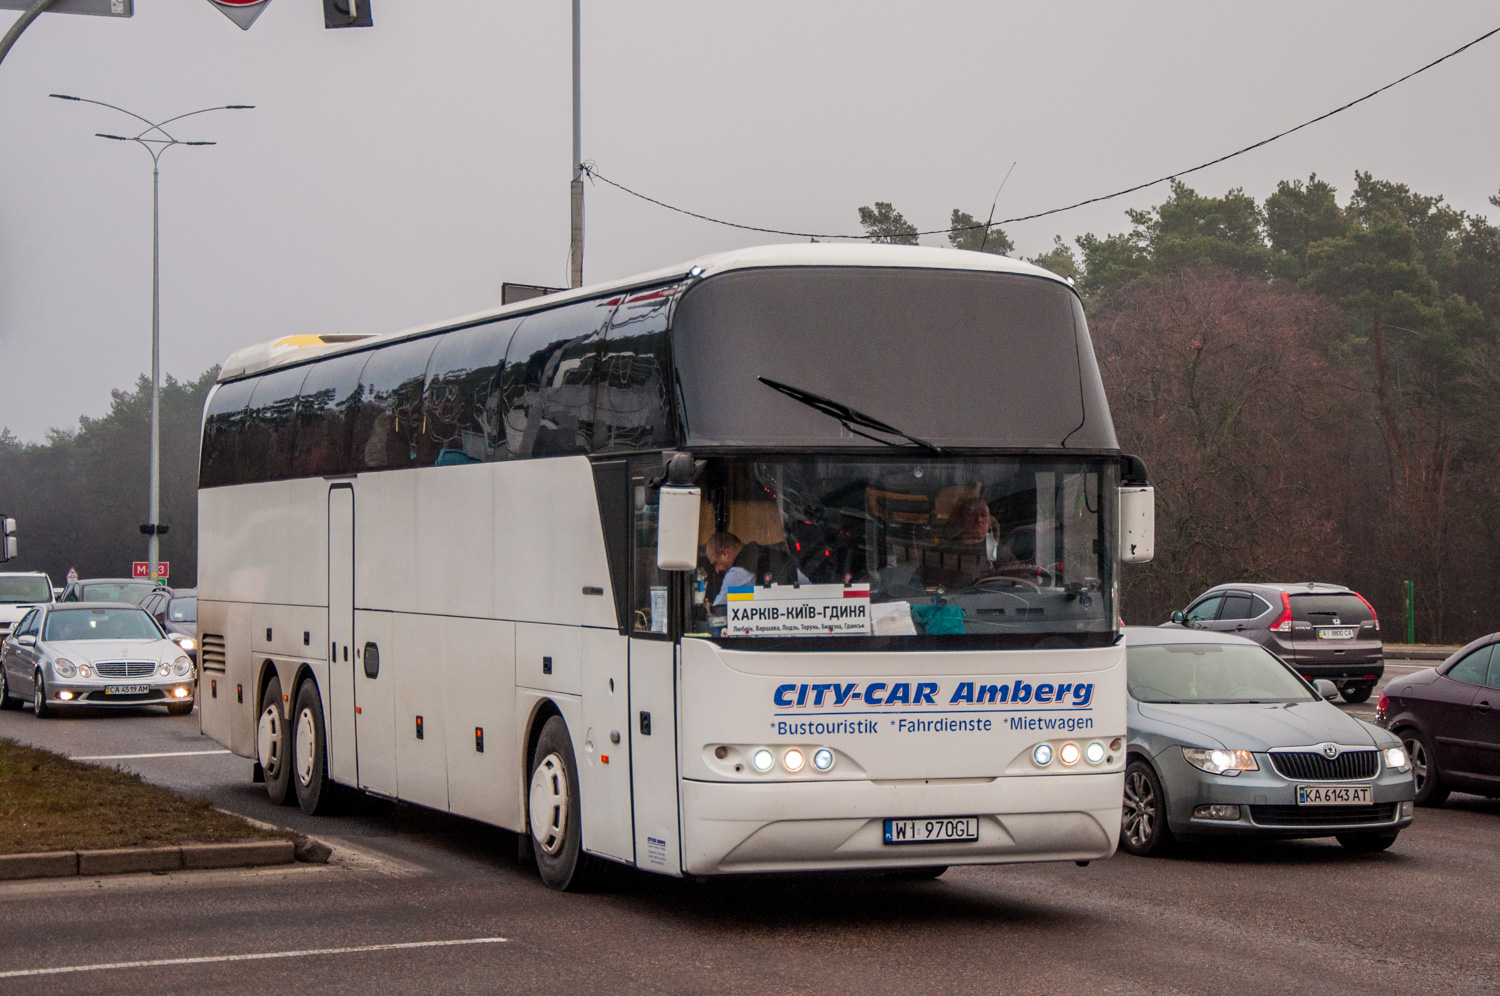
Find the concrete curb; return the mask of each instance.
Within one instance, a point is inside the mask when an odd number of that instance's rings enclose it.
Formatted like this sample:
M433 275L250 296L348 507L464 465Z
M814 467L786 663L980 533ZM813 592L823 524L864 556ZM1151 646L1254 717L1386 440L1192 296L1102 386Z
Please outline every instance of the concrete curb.
M85 877L146 872L163 872L184 869L216 869L290 864L296 861L294 841L288 840L272 840L215 844L191 844L174 847L151 847L51 852L0 856L0 881L81 876Z

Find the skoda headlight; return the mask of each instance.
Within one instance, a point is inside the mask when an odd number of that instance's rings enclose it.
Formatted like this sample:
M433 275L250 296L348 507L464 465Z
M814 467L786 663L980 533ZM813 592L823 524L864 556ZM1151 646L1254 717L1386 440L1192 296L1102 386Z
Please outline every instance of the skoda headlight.
M59 658L53 662L53 670L56 675L61 678L71 679L76 676L77 670L74 664L68 660Z
M1183 753L1186 760L1195 767L1212 774L1237 775L1240 771L1257 770L1258 765L1252 752L1243 750L1189 748L1185 747Z
M1401 772L1409 771L1411 766L1409 757L1402 746L1383 748L1384 763L1386 767Z
M172 664L172 673L179 676L185 676L189 674L192 665L190 659L186 657L179 657Z

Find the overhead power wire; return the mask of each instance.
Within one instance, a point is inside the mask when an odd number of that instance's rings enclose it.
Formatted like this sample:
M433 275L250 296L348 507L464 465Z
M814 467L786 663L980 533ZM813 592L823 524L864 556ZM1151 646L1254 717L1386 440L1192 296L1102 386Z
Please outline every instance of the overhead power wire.
M1360 97L1269 137L1203 163L1110 193L1089 198L1067 205L1033 213L985 223L915 232L914 236L935 235L982 228L988 229L1055 215L1124 196L1212 167L1265 146L1357 106L1431 69L1500 33L1498 26L1440 57ZM601 174L593 162L582 164L582 171L593 180L600 181L629 195L673 212L721 226L763 233L815 239L866 240L876 237L869 234L815 233L772 228L733 222L676 206L632 189Z

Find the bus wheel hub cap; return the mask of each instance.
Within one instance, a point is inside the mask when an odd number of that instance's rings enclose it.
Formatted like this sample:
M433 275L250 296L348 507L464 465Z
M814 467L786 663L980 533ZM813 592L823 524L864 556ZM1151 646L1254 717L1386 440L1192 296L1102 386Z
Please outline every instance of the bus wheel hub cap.
M297 774L302 785L307 786L311 783L313 772L315 744L315 729L310 709L304 709L299 715L296 731L298 748L297 755Z
M569 791L562 759L554 752L543 759L532 776L529 800L531 831L537 845L550 855L555 855L562 849L568 817Z
M275 777L280 771L280 731L279 716L275 706L269 706L261 715L257 733L257 755L263 770L268 776Z

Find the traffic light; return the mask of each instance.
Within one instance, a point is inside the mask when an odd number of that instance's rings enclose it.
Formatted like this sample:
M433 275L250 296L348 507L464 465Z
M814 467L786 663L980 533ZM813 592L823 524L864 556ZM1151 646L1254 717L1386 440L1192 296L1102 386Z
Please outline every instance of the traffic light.
M11 560L17 557L16 519L0 516L0 562Z
M364 27L373 26L371 10L371 0L323 0L326 28Z

